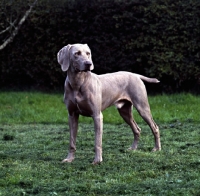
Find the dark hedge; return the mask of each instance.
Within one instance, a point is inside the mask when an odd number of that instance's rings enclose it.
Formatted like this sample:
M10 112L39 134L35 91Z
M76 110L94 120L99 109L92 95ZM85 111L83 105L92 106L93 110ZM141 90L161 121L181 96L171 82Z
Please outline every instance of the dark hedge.
M66 73L62 73L56 58L57 53L64 45L76 43L86 43L91 47L95 67L94 72L98 74L123 70L142 74L152 77L156 77L162 82L158 85L146 85L153 92L172 92L187 91L200 92L200 0L181 0L177 1L167 0L77 0L44 0L38 2L34 10L29 17L14 40L10 45L0 52L0 88L18 88L55 89L62 88Z

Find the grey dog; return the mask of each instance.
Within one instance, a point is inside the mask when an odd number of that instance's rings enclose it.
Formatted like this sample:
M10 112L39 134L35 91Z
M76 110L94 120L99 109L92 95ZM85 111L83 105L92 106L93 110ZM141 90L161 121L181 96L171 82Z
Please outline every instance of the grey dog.
M70 135L70 144L67 158L62 161L65 162L71 162L75 159L76 144L76 140L78 125L78 119L80 115L92 117L94 121L95 133L95 156L93 164L97 164L102 162L102 144L103 122L103 118L102 111L111 105L115 105L119 113L124 120L132 129L134 136L133 145L128 149L132 150L136 150L137 148L141 130L133 119L132 112L132 107L134 106L141 116L151 129L155 139L155 146L152 151L161 150L160 136L159 129L152 117L148 101L146 89L143 81L153 83L158 83L159 81L154 78L148 78L144 76L128 72L119 71L119 72L100 75L97 75L91 72L94 68L91 55L91 51L87 44L75 44L71 45L69 44L60 50L57 55L58 63L60 64L63 71L67 71L67 75L65 83L64 94L64 101L68 111Z

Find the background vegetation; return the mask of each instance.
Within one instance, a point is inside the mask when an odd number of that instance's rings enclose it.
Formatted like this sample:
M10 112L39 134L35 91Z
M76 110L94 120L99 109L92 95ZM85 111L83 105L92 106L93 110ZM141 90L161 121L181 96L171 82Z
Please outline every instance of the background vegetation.
M161 84L156 87L147 86L151 91L158 92L176 92L184 90L196 92L200 91L200 28L200 0L183 0L179 1L165 0L98 0L39 0L37 4L14 40L15 41L0 52L0 87L19 88L32 87L36 89L57 89L63 86L65 74L61 72L60 67L57 62L56 57L57 52L65 45L69 43L88 43L92 51L95 68L94 72L99 74L123 70L134 72L157 78L161 80ZM27 10L27 2L21 1L15 5L14 1L2 1L0 20L5 21L5 15L19 16ZM5 25L2 21L0 25L1 30ZM0 35L0 39L3 39L2 35Z
M104 112L103 157L104 160L102 164L95 166L91 165L94 155L94 126L90 118L81 118L78 131L76 159L70 164L62 164L61 161L66 156L69 143L69 132L67 124L67 113L62 102L62 94L27 93L0 92L0 195L6 196L37 195L44 196L49 195L70 196L85 195L89 196L100 195L104 196L111 195L134 195L139 196L150 195L154 196L161 195L199 196L200 172L199 174L200 164L199 152L200 144L200 136L199 132L200 128L199 119L200 113L199 109L200 97L189 94L183 94L155 96L150 96L149 100L154 118L160 128L162 147L162 151L154 153L150 152L153 146L154 138L149 128L134 111L135 118L142 131L138 151L129 151L125 150L131 145L133 139L133 135L129 127L121 119L114 108L110 108Z

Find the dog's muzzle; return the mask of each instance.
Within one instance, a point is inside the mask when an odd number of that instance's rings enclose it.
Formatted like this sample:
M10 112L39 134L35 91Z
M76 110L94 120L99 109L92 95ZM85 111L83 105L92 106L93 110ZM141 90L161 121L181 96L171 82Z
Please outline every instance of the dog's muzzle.
M84 70L82 71L90 71L91 70L92 62L90 61L85 61L84 64Z
M80 64L78 63L74 64L75 71L78 72L84 71L85 72L90 71L92 66L93 65L91 61L86 61L88 60L85 61Z

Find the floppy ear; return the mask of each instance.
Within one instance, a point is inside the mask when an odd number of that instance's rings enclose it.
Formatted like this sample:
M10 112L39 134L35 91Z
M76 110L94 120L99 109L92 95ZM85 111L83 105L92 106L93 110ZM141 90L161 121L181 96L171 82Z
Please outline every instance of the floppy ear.
M71 46L69 43L68 45L62 48L57 54L57 58L58 62L61 66L62 71L67 71L69 67L70 63L70 55L69 50L71 47Z
M88 48L90 52L90 58L89 58L92 64L90 68L90 70L93 70L94 69L94 65L93 64L91 51L88 45L87 44L83 44L87 47L88 47Z

